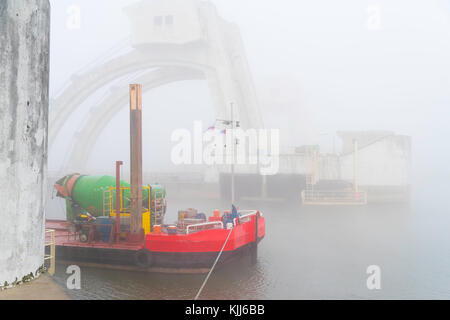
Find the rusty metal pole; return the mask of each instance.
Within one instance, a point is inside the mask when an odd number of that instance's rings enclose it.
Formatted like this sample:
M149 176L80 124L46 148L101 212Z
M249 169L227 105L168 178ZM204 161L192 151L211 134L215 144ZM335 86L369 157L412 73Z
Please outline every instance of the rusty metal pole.
M130 230L133 238L137 240L142 233L143 235L142 228L142 94L141 92L142 86L138 84L131 84L130 87L130 166L131 170L130 174L131 180L131 206Z
M252 263L253 265L257 263L257 258L258 242L259 238L258 237L258 227L259 211L258 211L255 216L255 221L254 240L252 249L251 256Z
M121 195L120 174L120 168L123 164L123 162L121 161L117 161L116 164L116 243L120 243L120 218L121 200L120 202Z

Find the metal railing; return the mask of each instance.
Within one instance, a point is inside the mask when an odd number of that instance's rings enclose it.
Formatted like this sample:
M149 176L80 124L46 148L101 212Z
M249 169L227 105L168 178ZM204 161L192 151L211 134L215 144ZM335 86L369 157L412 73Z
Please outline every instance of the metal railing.
M241 223L245 223L251 221L251 219L250 217L257 214L259 212L256 210L244 210L239 212L241 214L239 218L235 218L233 222L234 222L234 225L236 225L238 220ZM260 213L260 216L262 216L262 213Z
M45 242L45 247L50 246L50 254L45 254L44 257L44 261L50 260L50 266L48 270L48 272L52 277L55 273L55 230L51 229L47 229L45 230L46 236L49 232L50 236L50 242Z
M211 229L223 229L224 227L222 221L217 221L213 222L208 222L197 224L188 225L186 228L186 233L189 234L191 233L191 229L195 229L194 232L196 232ZM216 226L218 227L210 228L212 226Z
M301 194L303 204L329 205L347 205L351 204L358 205L363 205L367 204L367 193L364 191L357 192L351 191L325 191L307 190L303 190Z
M212 222L208 222L195 224L191 224L186 226L186 233L189 234L191 233L191 229L195 229L194 232L203 231L203 230L212 229L221 229L225 228L222 221L216 221ZM234 219L234 225L237 225L237 221L239 220L239 223L245 223L251 221L251 216L257 215L258 211L256 210L242 210L244 211L240 211L240 217ZM209 228L207 227L214 226L217 225L217 227L215 228ZM260 214L261 218L263 216L261 212Z

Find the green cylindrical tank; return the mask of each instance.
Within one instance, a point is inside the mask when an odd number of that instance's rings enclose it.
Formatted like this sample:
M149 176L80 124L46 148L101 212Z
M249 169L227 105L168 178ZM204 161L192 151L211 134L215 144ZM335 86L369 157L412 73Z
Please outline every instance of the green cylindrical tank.
M71 196L72 200L88 211L92 216L100 216L104 214L103 210L105 205L109 206L109 193L104 193L104 191L109 192L109 187L116 187L116 179L111 176L81 176L76 182L73 188ZM124 205L125 207L129 204L125 201L130 198L130 190L124 190ZM128 183L121 181L121 187L131 187ZM115 192L113 192L113 196L112 207L115 208Z
M59 180L56 184L71 190L67 190L69 196L72 201L95 217L104 215L104 208L109 209L110 200L109 197L109 193L110 187L116 187L116 178L111 176L80 176L75 181L71 187L68 182L73 175L69 175ZM161 185L151 185L151 200L160 197L165 198L166 194L165 188ZM123 208L130 208L130 189L123 190ZM143 190L143 205L148 207L148 190ZM115 203L116 193L114 189L111 196L111 205L114 211L115 207ZM123 187L130 188L130 184L121 180L120 185Z

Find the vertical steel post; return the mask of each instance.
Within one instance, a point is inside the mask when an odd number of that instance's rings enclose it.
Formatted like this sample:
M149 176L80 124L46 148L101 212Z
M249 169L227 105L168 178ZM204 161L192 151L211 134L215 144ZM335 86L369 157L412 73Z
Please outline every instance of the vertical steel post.
M117 161L116 164L116 243L120 242L120 218L121 200L120 202L121 195L120 174L120 168L123 163L122 161Z
M130 225L131 233L135 238L142 233L142 96L141 92L142 86L138 84L131 84L130 87L130 165L131 173L130 171L131 183L131 204L130 202L131 212Z
M231 174L231 202L233 206L235 203L235 172L234 168L235 156L235 150L236 144L234 134L234 115L233 108L234 106L232 102L231 105L231 121L232 149L232 155Z
M253 265L257 263L257 256L258 238L258 228L259 210L255 215L255 228L254 232L255 236L254 237L254 241L251 255L252 259L252 263Z
M261 189L262 187L261 194L263 199L266 199L268 195L267 188L267 175L263 175L262 178L262 184Z
M316 148L313 152L313 185L315 185L317 183L318 179L318 152Z
M358 192L358 143L356 139L354 141L353 139L354 147L354 185L354 189L355 197Z

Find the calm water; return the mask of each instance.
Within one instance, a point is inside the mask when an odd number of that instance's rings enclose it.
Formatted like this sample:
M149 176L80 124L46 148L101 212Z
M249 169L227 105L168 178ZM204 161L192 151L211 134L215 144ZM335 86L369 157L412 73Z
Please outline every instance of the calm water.
M209 299L443 299L450 299L450 219L446 188L434 188L414 191L410 205L371 205L363 207L303 207L298 204L280 203L240 203L240 208L259 209L264 213L267 222L266 236L259 247L259 257L257 265L251 266L248 258L214 271L200 298ZM72 299L193 299L206 275L166 275L82 268L82 290L65 290ZM178 201L170 200L166 222L175 220L177 208L196 207L209 213L215 208L225 206L213 201ZM366 288L366 270L369 265L381 266L381 290L371 291ZM55 279L64 288L67 277L64 265L58 265ZM55 216L62 207L50 202L49 215Z

